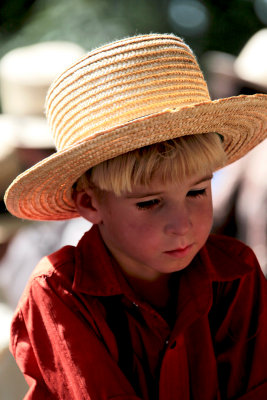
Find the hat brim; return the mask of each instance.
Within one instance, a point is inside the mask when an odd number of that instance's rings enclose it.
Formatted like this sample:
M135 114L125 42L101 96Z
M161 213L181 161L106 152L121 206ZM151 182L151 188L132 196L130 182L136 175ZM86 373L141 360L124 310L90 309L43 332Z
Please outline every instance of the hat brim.
M147 145L186 135L216 132L223 136L223 145L228 158L227 164L232 163L244 155L267 137L267 95L256 94L252 96L239 96L205 102L177 109L167 110L160 113L149 115L120 126L104 131L95 134L85 141L76 144L43 160L17 177L6 191L5 200L7 208L11 213L20 218L39 220L60 220L73 218L78 216L72 197L72 186L82 174L90 168L106 160Z

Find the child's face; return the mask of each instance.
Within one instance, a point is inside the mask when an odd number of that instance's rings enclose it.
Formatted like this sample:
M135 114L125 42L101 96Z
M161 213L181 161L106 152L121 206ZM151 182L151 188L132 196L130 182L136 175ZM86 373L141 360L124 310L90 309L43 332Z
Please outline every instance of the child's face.
M124 271L128 274L142 279L151 280L157 279L162 274L181 270L189 265L195 255L205 243L211 228L212 220L211 176L194 176L184 183L170 183L162 184L156 177L148 187L134 185L132 193L125 193L118 197L112 192L102 192L98 204L98 212L101 220L99 227L102 237L107 246Z

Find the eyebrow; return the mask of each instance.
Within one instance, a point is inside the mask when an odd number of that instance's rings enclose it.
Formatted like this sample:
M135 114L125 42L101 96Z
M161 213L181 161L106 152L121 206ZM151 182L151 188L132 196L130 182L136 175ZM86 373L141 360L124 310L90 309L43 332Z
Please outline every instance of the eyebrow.
M152 192L140 193L137 192L133 193L128 193L126 196L126 198L133 198L140 199L152 196L158 196L163 193L161 192ZM201 178L196 182L192 183L191 187L192 186L194 186L212 179L213 175L214 174L211 174Z
M201 183L205 183L204 182L212 179L213 178L213 174L209 174L211 175L208 175L202 178L196 182L195 182L191 185L196 185Z
M150 192L142 193L138 193L134 192L136 193L131 193L127 194L126 198L143 198L153 196L157 196L161 194L163 192Z

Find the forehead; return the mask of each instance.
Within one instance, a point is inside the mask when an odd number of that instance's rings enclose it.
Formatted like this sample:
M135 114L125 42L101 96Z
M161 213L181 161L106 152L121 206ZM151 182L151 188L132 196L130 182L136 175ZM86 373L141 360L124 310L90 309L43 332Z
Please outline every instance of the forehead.
M133 189L144 188L150 188L156 186L164 188L165 187L175 186L182 187L190 186L199 184L199 183L212 179L213 173L211 172L206 173L201 171L198 173L192 173L192 174L181 177L174 176L170 174L169 176L163 177L160 172L156 172L152 177L149 183L150 184L144 185L140 184L136 185L133 185Z
M121 201L129 199L139 198L156 195L163 194L185 192L196 186L209 182L212 178L212 174L195 174L182 181L178 182L179 181L170 180L163 182L161 178L156 175L151 181L148 185L136 184L138 185L132 185L132 191L124 191L121 195L117 196L114 192L110 191L103 191L101 196L103 201L108 200L114 199L116 201L121 200Z

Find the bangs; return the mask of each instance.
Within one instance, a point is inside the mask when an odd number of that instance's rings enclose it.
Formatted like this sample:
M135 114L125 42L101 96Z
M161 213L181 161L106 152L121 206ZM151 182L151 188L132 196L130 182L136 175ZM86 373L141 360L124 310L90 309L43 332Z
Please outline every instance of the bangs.
M103 162L89 170L86 174L86 181L103 190L112 191L118 196L125 192L132 192L132 185L141 185L148 186L155 176L162 181L162 183L173 181L182 182L188 177L197 174L209 174L223 166L226 160L226 156L219 135L214 133L205 133L207 134L190 135L158 143L144 147Z

